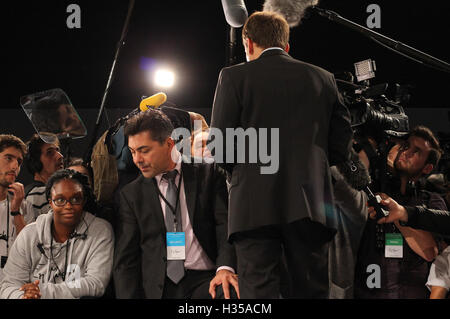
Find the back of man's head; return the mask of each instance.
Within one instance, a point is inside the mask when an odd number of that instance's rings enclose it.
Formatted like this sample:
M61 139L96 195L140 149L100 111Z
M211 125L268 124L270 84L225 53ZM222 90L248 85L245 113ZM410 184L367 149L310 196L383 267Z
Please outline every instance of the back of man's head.
M42 146L46 144L41 138L38 134L33 134L29 141L27 143L27 155L24 160L27 170L33 175L40 172L44 168L40 158L41 154Z
M149 132L152 139L162 144L170 137L174 128L171 121L165 114L158 110L152 109L140 113L127 120L124 126L124 135L127 137L135 135L147 131Z
M435 168L438 163L441 157L443 152L439 144L438 140L430 129L424 126L420 125L413 128L410 132L409 136L414 136L419 137L423 139L429 143L430 147L430 151L426 163L432 164Z
M271 12L254 12L247 20L243 28L242 33L243 39L250 39L260 47L264 49L271 47L278 47L285 49L289 41L289 26L284 17L277 13Z

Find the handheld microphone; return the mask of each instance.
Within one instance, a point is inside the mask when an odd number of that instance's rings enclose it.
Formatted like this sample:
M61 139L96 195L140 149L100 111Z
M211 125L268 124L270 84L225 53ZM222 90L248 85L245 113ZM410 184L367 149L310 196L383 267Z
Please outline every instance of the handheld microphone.
M248 13L245 4L243 0L221 0L224 11L226 22L233 28L238 28L242 27L245 23L248 17Z
M384 206L380 204L381 200L382 200L380 196L378 195L375 196L368 186L365 189L365 191L368 196L368 200L369 206L371 206L375 208L376 214L376 220L378 220L389 215L389 212L384 209L385 208Z
M263 11L274 12L281 14L286 20L291 28L297 26L300 22L304 15L306 10L307 9L312 6L316 6L318 4L318 0L265 0L263 7Z
M140 103L139 109L143 112L148 110L151 108L157 108L167 101L167 96L164 92L159 92L147 98L143 99Z

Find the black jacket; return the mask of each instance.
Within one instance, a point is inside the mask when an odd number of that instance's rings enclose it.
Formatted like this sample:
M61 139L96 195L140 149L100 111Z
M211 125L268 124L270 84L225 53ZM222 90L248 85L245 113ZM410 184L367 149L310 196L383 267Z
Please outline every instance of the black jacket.
M450 213L449 211L430 209L423 206L414 206L416 207L405 206L406 210L408 214L408 222L401 224L414 228L421 229L427 231L438 233L444 235L450 235Z
M166 229L162 209L153 178L147 179L141 175L134 181L124 187L120 194L120 201L119 218L117 227L113 274L117 298L161 298L166 274L167 253L166 248ZM182 163L183 180L189 217L196 237L206 254L218 266L228 266L236 269L235 250L227 241L227 191L225 179L215 164L192 164Z
M273 146L279 149L279 161L278 172L271 174L261 174L261 167L268 166L259 156L257 163L240 163L233 165L222 165L231 173L229 234L255 229L262 226L288 223L305 218L324 224L328 223L325 209L335 206L325 198L332 194L324 194L324 189L330 189L328 161L331 165L345 161L349 158L352 135L349 112L338 92L333 75L318 67L296 60L281 50L267 50L256 60L226 68L221 71L218 82L212 112L211 127L220 129L225 136L226 128L256 129L267 128L267 138L258 133L258 147L261 151L261 142L268 142L270 148L272 135L270 129L279 130L279 138ZM249 147L247 142L245 148L248 160ZM276 152L272 149L269 154Z

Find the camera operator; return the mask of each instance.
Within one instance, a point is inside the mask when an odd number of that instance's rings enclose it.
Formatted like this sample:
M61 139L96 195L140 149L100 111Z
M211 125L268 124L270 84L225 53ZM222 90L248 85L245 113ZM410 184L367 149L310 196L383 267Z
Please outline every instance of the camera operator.
M436 257L438 250L436 242L431 233L421 230L415 230L409 227L401 226L398 221L382 225L377 224L375 220L368 220L360 245L355 273L355 298L386 298L390 299L405 298L427 298L427 292L425 285L429 271L428 264ZM418 126L411 131L407 140L400 145L391 149L389 158L392 158L392 175L384 174L383 177L388 176L386 185L382 185L386 193L403 205L424 205L428 208L446 210L446 205L442 198L437 194L420 189L417 183L419 179L428 175L438 163L441 153L438 141L430 130L423 126ZM368 266L373 264L381 266L381 287L369 288L367 282L370 273L367 272Z

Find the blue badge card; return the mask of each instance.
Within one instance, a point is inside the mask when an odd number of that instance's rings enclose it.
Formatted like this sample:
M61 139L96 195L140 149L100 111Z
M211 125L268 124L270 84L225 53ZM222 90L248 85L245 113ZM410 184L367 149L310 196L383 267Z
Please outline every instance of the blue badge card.
M166 233L167 245L167 260L185 260L185 233L183 232L168 232Z

